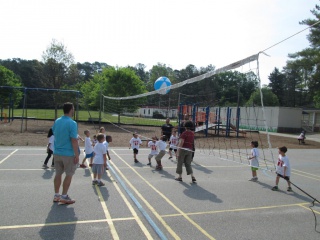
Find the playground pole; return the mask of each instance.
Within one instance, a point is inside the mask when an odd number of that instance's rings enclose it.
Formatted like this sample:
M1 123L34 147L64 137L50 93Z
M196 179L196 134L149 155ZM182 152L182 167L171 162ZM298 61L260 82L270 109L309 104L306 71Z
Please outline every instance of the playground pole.
M206 108L206 116L205 123L206 125L205 136L208 137L208 129L209 119L210 109L208 105Z
M221 134L219 133L220 129L220 118L221 110L220 106L217 110L217 121L218 125L217 126L218 128L217 135Z
M236 131L237 129L236 135L238 139L239 136L239 132L240 118L240 107L237 107L237 111L236 124Z

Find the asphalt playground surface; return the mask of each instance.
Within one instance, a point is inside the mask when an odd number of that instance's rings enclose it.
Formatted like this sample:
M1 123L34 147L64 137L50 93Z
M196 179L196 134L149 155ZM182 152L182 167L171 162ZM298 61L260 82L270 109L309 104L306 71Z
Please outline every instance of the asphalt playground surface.
M248 166L197 153L192 166L197 180L196 184L191 183L191 177L183 173L183 182L174 181L175 176L176 160L168 160L168 154L163 158L163 171L156 171L154 158L152 167L146 166L149 150L145 148L140 149L138 157L140 163L134 164L131 151L127 148L110 148L110 170L103 176L105 187L92 186L91 170L78 168L73 178L68 194L77 201L73 205L59 205L53 202L53 181L55 169L40 169L46 156L45 148L33 147L0 147L0 239L33 239L100 239L221 239L225 240L242 239L300 239L309 240L320 239L320 233L315 232L315 218L309 207L312 199L294 187L291 193L286 191L287 186L285 181L281 178L278 192L271 191L275 181L275 173L258 170L259 182L250 182L251 172ZM320 200L320 170L319 149L309 150L299 150L289 149L288 154L292 168L291 181L316 199ZM313 209L318 221L317 230L320 231L320 207L317 203ZM277 149L273 152L277 157Z

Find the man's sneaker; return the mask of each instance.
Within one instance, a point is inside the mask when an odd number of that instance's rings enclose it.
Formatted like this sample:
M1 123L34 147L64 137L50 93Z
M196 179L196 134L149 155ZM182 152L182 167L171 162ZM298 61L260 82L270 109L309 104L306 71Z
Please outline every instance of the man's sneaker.
M139 162L136 158L134 161L135 163L139 163Z
M148 163L147 164L147 165L151 165L151 162L150 162Z
M247 181L251 181L255 182L259 179L256 177L254 177L250 179Z
M97 183L97 186L104 186L105 184L101 181Z
M59 205L70 204L76 203L75 202L75 200L71 199L67 194L66 197L61 196L60 198Z
M275 186L270 190L274 191L278 191L278 189L279 191L278 186Z
M44 165L43 163L42 168L45 169L49 168L45 163Z
M61 197L60 195L54 195L53 202L59 202Z
M162 170L163 169L162 165L158 165L157 167L156 165L156 170Z
M80 164L79 167L82 168L86 168L86 165L84 164Z
M92 183L92 185L97 185L98 183L98 181L97 180L93 180Z
M288 187L287 190L288 192L292 192L292 188L290 187Z

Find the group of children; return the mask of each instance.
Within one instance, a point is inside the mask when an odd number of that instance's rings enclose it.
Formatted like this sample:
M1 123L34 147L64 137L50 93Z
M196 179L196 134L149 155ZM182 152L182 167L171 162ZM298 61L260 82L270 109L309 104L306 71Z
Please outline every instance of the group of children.
M83 141L85 146L84 153L85 155L79 167L84 168L88 168L85 164L86 159L90 159L89 167L93 168L92 169L93 175L94 178L92 182L93 185L102 186L106 185L100 180L104 171L109 169L107 165L107 156L110 161L111 159L108 149L109 147L109 143L113 141L111 136L106 136L104 127L101 127L98 134L93 136L93 138L91 141L90 134L90 130L84 130L85 137L84 141L78 134L78 141ZM49 142L47 146L47 156L44 163L42 167L44 169L48 168L47 164L53 153L54 147L54 136L51 128L48 134ZM53 157L51 167L54 168L54 159ZM79 151L80 153L80 148Z
M162 170L163 168L161 161L163 157L166 153L167 142L168 138L164 135L160 137L160 141L155 135L147 144L147 147L150 148L150 152L148 156L148 163L147 165L151 166L151 160L154 156L157 163L156 168L156 170ZM137 156L139 149L142 144L142 140L141 140L136 132L133 135L133 136L129 142L129 149L132 148L134 161L135 163L139 163ZM170 137L169 142L169 159L172 159L172 152L174 152L177 159L176 153L177 151L178 139L177 132L174 128Z
M85 130L84 133L86 137L84 141L85 145L84 151L85 155L80 166L82 168L86 168L85 163L86 159L90 159L89 167L93 168L92 169L94 180L93 178L92 185L102 186L106 185L101 180L104 170L108 170L107 159L111 160L108 149L109 147L109 143L112 142L112 137L106 135L104 127L101 127L98 134L93 136L93 140L90 139L90 130ZM292 191L290 180L291 169L288 157L286 156L287 148L285 146L277 148L279 155L276 170L277 175L276 178L276 185L272 188L273 192L278 190L279 179L283 178L287 181L288 185L287 191ZM162 170L163 168L161 161L166 152L167 142L168 139L163 135L159 139L155 136L147 143L147 147L150 148L150 152L148 156L148 165L151 165L151 160L154 156L157 163L156 170ZM258 141L251 141L251 153L248 157L250 167L251 165L252 177L248 180L254 182L258 181L257 172L259 168L259 158ZM129 142L129 149L132 148L134 161L135 163L139 163L137 156L142 142L137 133L133 133L133 136ZM172 159L172 152L174 152L176 159L177 157L176 153L179 140L176 129L173 129L172 134L169 140L169 159ZM47 156L42 167L44 168L48 168L47 164L50 158L53 154L54 144L54 136L51 128L48 133L49 142L47 146ZM54 159L53 157L51 167L54 167ZM79 135L77 140L81 139Z
M278 186L280 178L284 178L287 182L288 186L287 191L291 192L292 190L290 181L291 169L289 160L287 156L286 157L287 147L283 146L278 148L278 154L279 152L278 160L276 168L276 174L277 174L275 183L277 184L270 190L277 191L279 190ZM248 180L251 181L256 182L258 179L257 175L257 171L259 167L259 163L258 158L259 158L258 143L257 141L252 141L251 144L252 149L251 150L251 154L252 155L248 156L249 164L251 167L252 174L252 178Z

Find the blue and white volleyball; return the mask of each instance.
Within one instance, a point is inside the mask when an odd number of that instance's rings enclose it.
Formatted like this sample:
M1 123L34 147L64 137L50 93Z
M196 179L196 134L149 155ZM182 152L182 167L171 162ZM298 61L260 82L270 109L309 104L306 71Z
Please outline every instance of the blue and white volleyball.
M167 77L161 76L163 77L160 77L155 81L154 85L154 89L160 94L167 94L170 90L171 82Z

